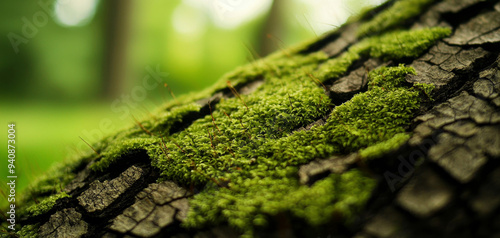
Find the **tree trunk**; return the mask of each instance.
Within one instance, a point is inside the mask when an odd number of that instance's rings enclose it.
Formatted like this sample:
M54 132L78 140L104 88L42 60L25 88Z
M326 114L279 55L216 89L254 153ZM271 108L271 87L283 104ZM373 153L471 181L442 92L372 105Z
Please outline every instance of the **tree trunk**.
M316 223L304 213L322 214L321 211L283 209L276 212L262 212L263 216L252 218L251 227L239 226L238 222L220 212L215 220L198 227L183 225L193 198L209 190L235 191L237 182L224 180L225 171L209 175L196 157L196 150L206 148L206 156L220 157L233 155L237 159L265 147L260 141L269 140L273 135L255 136L252 124L236 119L238 111L251 113L256 102L250 96L266 89L270 77L282 74L290 66L267 63L256 71L237 70L212 91L211 96L203 95L185 101L197 101L199 109L183 114L181 121L172 116L172 124L158 127L155 121L168 117L161 111L156 118L139 122L134 131L122 132L95 146L96 155L89 155L61 170L75 176L49 182L62 185L44 192L34 189L31 195L39 200L62 189L69 197L59 198L48 208L21 218L22 234L36 233L41 237L235 237L243 234L262 237L485 237L500 236L500 58L500 5L499 1L453 0L431 2L411 0L385 3L309 45L289 50L264 62L281 57L285 60L292 58L300 64L309 64L308 60L300 61L295 55L306 56L323 51L328 57L304 74L304 83L291 90L281 103L294 112L308 106L305 101L299 101L293 92L311 82L321 81L326 92L319 102L329 99L331 103L314 122L297 119L289 133L279 134L279 138L305 135L331 122L338 108L349 103L352 98L371 89L373 78L367 86L368 73L378 67L395 67L402 63L414 68L417 75L407 74L403 85L434 84L436 88L428 92L432 100L422 99L418 109L410 112L411 118L403 129L410 138L400 143L388 140L389 150L384 150L372 159L362 159L364 147L334 145L342 149L331 153L314 143L297 148L297 157L315 154L311 160L285 163L297 169L291 177L298 181L297 190L315 186L337 174L358 170L376 183L369 191L369 199L349 215L339 208L325 221ZM353 60L344 71L336 74L327 67L327 76L322 77L318 69L347 52L355 51L355 45L370 37L377 37L393 30L415 30L437 26L451 29L451 34L415 52L401 52L402 57L374 53L375 45L370 46L372 50ZM181 165L170 162L164 167L152 157L152 144L138 143L113 157L111 143L122 138L147 138L156 138L153 147L174 161L181 157L188 161ZM191 138L194 148L187 144L177 143L181 138L177 136L203 118L215 126L204 131L206 147L197 146L197 138ZM224 136L231 137L222 120L233 120L235 128L239 127L243 138L258 141L251 145L228 148L217 147ZM230 169L235 173L261 161L262 157L247 158L250 165L233 165ZM422 11L417 14L396 11L403 1ZM175 166L189 166L185 176L166 172ZM229 100L241 103L236 109L218 105ZM180 99L165 108L173 112L185 102ZM274 121L279 127L276 131L288 131L288 124ZM402 37L398 46L404 51L409 43ZM399 21L393 24L382 16L387 13ZM288 149L273 147L268 156ZM297 200L297 207L310 200ZM337 196L332 203L346 201ZM225 205L229 212L237 206ZM378 17L383 20L369 26ZM106 158L110 158L108 166L103 165ZM277 103L271 99L262 98L270 103ZM264 210L265 204L255 209Z

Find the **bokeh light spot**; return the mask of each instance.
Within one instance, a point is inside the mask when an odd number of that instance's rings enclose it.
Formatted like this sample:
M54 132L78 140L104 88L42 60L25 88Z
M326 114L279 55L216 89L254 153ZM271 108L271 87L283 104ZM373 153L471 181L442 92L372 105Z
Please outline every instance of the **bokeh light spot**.
M57 21L62 25L70 27L77 26L82 26L90 22L93 17L95 13L98 0L56 0L54 8L55 13Z

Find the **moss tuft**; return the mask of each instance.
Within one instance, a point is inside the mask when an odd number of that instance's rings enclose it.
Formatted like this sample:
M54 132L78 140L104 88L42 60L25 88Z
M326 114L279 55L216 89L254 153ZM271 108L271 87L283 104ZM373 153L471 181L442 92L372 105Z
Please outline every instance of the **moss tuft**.
M369 197L375 184L374 180L367 177L357 170L352 170L340 175L333 174L309 187L304 185L300 185L293 176L278 179L270 177L245 179L242 186L235 186L230 189L211 189L199 195L191 203L192 210L189 214L188 222L184 225L197 227L201 224L210 224L216 222L223 222L227 220L229 224L246 232L245 235L252 236L255 228L266 226L270 216L274 216L284 212L289 212L294 216L302 218L314 226L323 225L330 221L332 214L340 214L346 217L351 217L358 212Z
M425 8L426 8L436 0L398 0L390 7L374 17L367 22L363 23L359 28L357 32L358 37L361 37L371 35L380 34L388 30L390 30L402 25L403 23L412 18L419 16Z
M162 111L152 120L140 122L140 126L138 125L117 136L110 138L114 141L120 141L120 143L114 143L110 141L108 146L100 154L102 159L95 163L90 167L95 171L103 171L111 165L115 163L121 158L127 157L125 155L137 150L141 150L154 151L158 149L161 142L161 138L169 136L169 131L174 123L182 121L183 116L193 112L198 112L201 106L191 103L184 106L177 106L168 111ZM153 138L148 134L156 135L157 137ZM158 156L156 153L149 156ZM141 126L148 129L144 130Z
M50 196L46 198L42 201L27 208L26 210L30 217L31 216L35 216L43 214L48 211L55 205L57 200L66 197L70 197L69 195L64 192L62 192L57 194Z
M367 38L352 48L354 51L367 52L372 57L381 58L386 60L391 59L399 59L409 57L416 57L420 55L431 46L435 44L436 41L445 37L451 34L451 28L435 27L433 28L428 28L406 31L408 30L401 30L390 32L380 36Z
M17 212L19 217L29 217L41 214L51 209L57 199L67 195L60 190L63 188L73 180L75 176L74 172L83 165L89 162L92 157L81 157L83 158L74 157L63 162L55 164L49 171L35 180L20 194L19 199L16 199L16 207L18 208Z
M433 100L432 96L432 92L435 88L435 85L431 84L419 83L414 83L414 87L419 90L423 92L430 100Z
M390 32L380 36L369 37L349 48L349 50L341 55L337 58L330 59L322 64L315 75L322 80L330 79L339 77L344 74L353 63L362 57L371 56L369 57L380 58L386 60L392 60L412 57L416 57L420 55L437 41L451 34L451 29L439 27L430 28L406 31L398 31Z
M88 158L83 158L80 160L68 160L64 162L59 163L53 166L48 172L41 176L36 179L26 190L25 194L30 194L27 196L23 196L23 200L33 200L33 197L39 196L43 196L47 194L52 194L56 193L63 187L73 180L74 176L74 170L83 164L88 162Z
M15 234L19 237L23 237L38 238L39 236L38 234L39 224L36 224L32 225L26 225L22 226L21 230L20 230Z
M368 90L373 89L377 87L383 88L387 90L393 90L402 85L405 81L405 76L409 74L416 75L416 73L414 69L410 67L404 67L402 64L398 67L390 67L392 68L382 67L374 70L369 73L370 81L368 85Z
M385 141L383 141L371 146L364 149L361 149L359 153L362 158L365 159L372 159L379 158L384 155L390 152L392 152L396 150L407 141L410 137L410 135L405 133L400 133L395 135L391 138Z

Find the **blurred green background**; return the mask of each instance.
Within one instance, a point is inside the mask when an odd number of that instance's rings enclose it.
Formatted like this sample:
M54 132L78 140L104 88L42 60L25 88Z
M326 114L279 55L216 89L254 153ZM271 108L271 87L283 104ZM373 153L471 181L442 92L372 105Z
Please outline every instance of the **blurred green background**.
M0 153L3 158L0 164L1 190L5 191L7 171L7 123L16 122L16 167L18 192L55 162L89 149L78 136L93 144L103 136L133 123L132 115L138 118L144 117L158 105L172 99L162 83L167 83L176 95L199 90L210 85L226 72L255 58L263 57L273 51L320 35L341 25L350 15L358 12L363 6L379 4L381 0L364 1L360 0L252 0L135 0L50 0L28 1L3 0L0 4L0 73L1 77L0 96ZM161 84L153 80L156 71L167 73Z

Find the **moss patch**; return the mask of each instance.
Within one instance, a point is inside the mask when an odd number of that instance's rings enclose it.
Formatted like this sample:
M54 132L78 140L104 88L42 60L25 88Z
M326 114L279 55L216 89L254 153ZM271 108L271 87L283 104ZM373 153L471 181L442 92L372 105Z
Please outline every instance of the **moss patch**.
M436 0L398 0L390 7L363 24L358 28L357 35L360 37L370 35L380 34L384 32L398 27L408 20L413 18L421 14L421 12Z
M413 116L413 112L419 108L420 91L403 85L405 74L415 74L414 69L401 65L397 67L382 67L370 73L370 85L368 91L354 96L351 100L335 108L324 126L314 127L310 130L297 132L290 135L286 134L279 137L259 137L259 132L268 124L267 130L272 130L272 124L258 123L261 127L255 127L256 131L248 130L250 136L256 136L256 142L247 149L243 146L236 147L233 155L228 153L216 155L224 159L214 164L216 153L211 160L199 161L197 157L185 156L186 161L196 161L190 165L193 172L199 171L221 183L226 182L228 186L220 189L215 185L194 197L186 226L197 227L226 222L240 229L250 236L255 228L266 224L265 218L286 211L314 225L324 224L331 219L333 214L340 214L348 222L369 196L375 182L356 170L340 175L334 175L310 187L298 183L296 176L297 166L317 158L321 158L333 154L349 153L375 144L378 152L388 151L379 142L393 143L394 136L404 132L404 128ZM230 146L240 140L251 140L244 136L232 140L221 147ZM167 167L179 166L179 160L167 160ZM348 189L343 189L348 180L353 182ZM193 176L186 167L186 176ZM183 157L181 152L172 158ZM227 126L220 121L219 128ZM287 132L288 127L283 126L281 130ZM210 126L208 117L205 126ZM291 120L283 125L290 125ZM202 162L204 167L197 167ZM241 107L239 111L247 111Z
M254 228L268 225L269 217L285 212L289 212L294 216L299 217L307 221L312 225L322 225L329 221L333 214L340 214L348 218L360 210L365 201L369 198L371 191L376 182L355 169L340 175L333 174L309 187L298 184L292 173L288 176L279 178L267 177L258 177L245 179L241 185L233 186L229 189L217 189L213 187L198 195L191 203L192 208L189 214L188 222L184 225L198 227L202 224L206 225L227 222L232 226L245 231L245 236L252 236Z
M415 30L400 30L389 32L378 37L374 37L366 38L365 40L354 46L352 50L356 52L369 52L370 57L381 58L386 60L393 59L399 59L409 57L416 57L420 55L437 41L451 34L451 28L435 27L433 28L427 28Z
M38 233L39 225L37 224L33 225L26 225L22 226L21 230L20 230L15 234L19 237L26 237L35 238L39 237Z
M85 157L81 158L76 157L57 164L42 176L39 177L24 191L20 195L16 205L18 216L30 216L42 214L42 213L51 209L57 199L68 195L60 191L63 188L73 180L75 176L74 171L79 167L89 162L93 157Z
M360 42L349 48L349 50L341 55L337 58L331 59L322 64L315 74L319 79L329 79L336 78L344 74L351 65L362 57L368 57L380 58L386 60L392 60L412 57L416 57L420 55L438 40L451 34L451 29L439 27L406 31L397 31L389 32L380 36L369 37L364 39Z
M85 156L83 157L77 157L69 158L65 161L54 165L49 171L42 176L38 177L26 190L19 194L18 200L16 197L16 217L20 217L25 218L40 215L50 210L55 205L57 200L64 197L68 197L68 195L60 190L63 188L73 180L75 175L74 172L77 168L89 162L93 157ZM20 226L18 223L18 227L22 229L15 233L21 237L37 237L37 231L40 224L30 225L24 225ZM6 221L2 225L6 226ZM10 237L8 234L4 237Z
M165 178L178 180L184 183L204 184L216 172L196 168L199 162L204 168L206 161L213 161L211 157L223 164L234 164L238 166L241 162L227 162L223 155L234 154L233 147L242 147L246 152L261 144L263 140L252 140L252 137L265 135L279 138L298 126L310 123L315 119L324 115L330 103L315 82L337 78L344 74L354 62L365 56L382 58L387 60L418 56L437 40L449 34L450 30L446 28L432 28L417 30L392 32L379 36L367 38L352 47L338 58L330 59L321 51L307 55L289 54L298 51L279 52L245 67L241 67L223 77L223 79L210 90L200 95L208 95L223 88L224 82L229 81L234 85L249 82L258 79L265 79L265 83L257 94L247 96L243 101L237 97L220 102L213 114L218 121L214 123L212 117L208 116L198 121L185 131L172 137L168 133L171 126L185 115L199 110L199 106L191 102L201 98L199 95L185 98L188 104L178 105L176 101L165 107L153 118L140 122L141 126L136 126L104 140L95 147L101 154L101 159L92 165L92 169L102 171L131 151L144 148L153 159L153 164L163 170ZM185 156L195 159L181 165L176 163L173 169L166 169L173 164L167 158ZM242 130L246 133L243 138L234 134ZM215 125L220 124L227 131L223 133ZM232 139L237 139L231 144L224 144ZM197 175L190 173L193 168ZM266 97L266 101L260 100ZM230 117L235 117L235 121ZM250 140L242 139L246 137Z
M395 135L391 138L385 141L383 141L371 146L364 149L361 149L359 155L364 159L371 159L378 158L384 155L397 149L407 141L410 137L411 136L405 133L400 133Z
M35 216L43 214L48 211L55 205L57 200L66 197L70 197L69 195L64 192L63 192L50 196L46 198L42 201L37 204L31 206L26 209L27 213L31 216Z
M276 53L226 75L213 87L201 93L183 97L162 107L150 118L141 121L136 125L103 140L94 146L100 156L90 153L79 162L85 163L92 159L94 163L91 168L96 171L104 171L137 150L146 151L153 165L161 171L161 180L172 180L184 185L195 185L204 189L190 200L191 207L185 227L203 227L226 222L251 237L256 229L266 226L270 217L285 212L314 226L325 224L336 214L347 224L353 220L368 198L375 183L370 177L355 169L339 175L334 174L310 186L299 184L297 177L298 166L318 158L324 158L334 154L346 154L364 149L361 154L366 158L376 157L397 147L407 138L404 130L419 107L422 96L430 93L431 87L423 85L408 85L403 78L408 74L415 74L414 69L401 65L394 67L383 67L370 72L368 90L355 96L344 104L334 107L319 83L341 77L356 62L364 58L373 57L389 60L418 56L440 39L451 33L447 28L432 28L408 31L395 31L362 39L337 58L329 59L325 53L317 52L304 55L298 53L306 46L300 46L293 49ZM57 168L54 173L44 178L29 190L26 201L30 196L47 197L42 206L27 209L27 213L34 215L51 208L57 199L66 196L58 190L74 178L76 163L69 166ZM182 122L186 116L200 111L200 106L194 103L230 85L240 85L262 79L264 83L253 94L221 99L212 109L210 114L197 119L181 132L170 134L173 124ZM294 131L328 115L326 123L306 131ZM27 208L34 202L26 202Z

